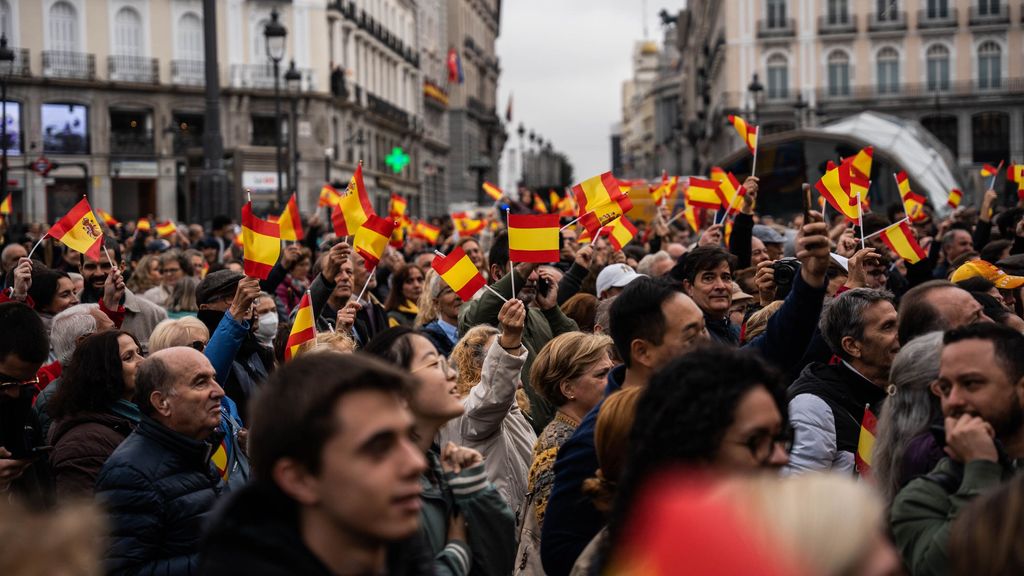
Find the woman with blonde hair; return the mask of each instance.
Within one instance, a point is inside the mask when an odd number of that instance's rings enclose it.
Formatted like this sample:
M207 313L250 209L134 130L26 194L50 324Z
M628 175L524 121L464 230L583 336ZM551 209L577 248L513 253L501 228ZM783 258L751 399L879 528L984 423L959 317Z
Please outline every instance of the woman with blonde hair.
M426 286L419 300L419 313L416 320L416 324L422 334L432 341L440 353L449 357L459 339L458 334L459 312L463 304L462 298L432 269L427 272Z
M329 351L341 353L351 353L355 351L356 347L356 343L351 337L344 333L340 332L319 332L314 340L302 344L298 349L296 356L308 353Z
M181 346L190 347L203 352L210 338L209 332L204 323L193 316L184 316L176 319L170 318L162 321L156 326L151 334L149 344L149 352L151 353L167 348Z

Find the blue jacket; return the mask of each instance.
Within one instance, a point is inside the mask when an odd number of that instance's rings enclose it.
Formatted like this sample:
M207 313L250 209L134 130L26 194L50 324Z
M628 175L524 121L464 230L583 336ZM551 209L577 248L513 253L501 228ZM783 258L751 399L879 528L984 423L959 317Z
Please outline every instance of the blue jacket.
M108 512L111 529L105 569L109 575L156 574L169 576L196 573L200 535L205 521L221 491L219 476L210 459L219 437L203 442L186 437L143 415L138 428L123 441L105 463L97 479L96 496Z
M216 372L216 380L225 390L225 398L233 404L228 410L239 423L244 423L245 413L237 408L240 403L244 410L250 398L254 395L256 388L268 379L268 370L259 354L251 351L247 353L242 348L248 337L250 326L247 320L235 320L230 313L226 311L214 330L204 352Z
M815 333L826 293L827 284L817 288L810 287L803 279L800 273L794 279L792 289L777 312L769 319L765 332L756 337L743 347L758 351L763 358L773 363L778 368L787 373L797 373L802 366L801 361Z
M603 404L603 399L584 418L574 433L559 450L554 468L555 478L545 514L541 537L541 553L544 570L548 576L563 576L569 574L576 560L590 541L606 523L606 519L593 505L590 499L582 493L582 485L585 480L594 476L599 467L594 438L597 417ZM621 389L626 370L625 365L619 365L609 372L605 398Z

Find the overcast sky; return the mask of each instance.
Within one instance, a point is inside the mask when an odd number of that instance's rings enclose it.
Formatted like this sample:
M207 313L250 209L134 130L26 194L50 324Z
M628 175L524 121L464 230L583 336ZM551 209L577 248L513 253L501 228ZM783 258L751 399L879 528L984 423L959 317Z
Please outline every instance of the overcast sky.
M497 44L502 70L498 90L498 111L504 116L509 95L513 94L513 138L510 143L518 147L518 137L514 132L520 122L551 142L555 148L567 154L574 167L574 177L579 180L611 169L610 127L621 118L621 83L630 76L633 44L643 38L645 18L650 39L661 42L663 34L657 14L663 7L674 13L685 6L686 0L646 0L646 15L643 9L644 0L504 0L502 6L501 29ZM507 184L510 176L507 152L502 163L502 182Z

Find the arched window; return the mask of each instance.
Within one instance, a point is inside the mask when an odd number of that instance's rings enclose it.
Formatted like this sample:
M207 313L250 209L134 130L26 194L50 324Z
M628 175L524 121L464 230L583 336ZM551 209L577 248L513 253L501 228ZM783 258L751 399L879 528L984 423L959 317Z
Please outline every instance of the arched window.
M114 20L114 54L125 56L139 56L143 55L142 28L142 19L138 12L132 7L123 7L116 14Z
M928 48L926 55L927 69L927 87L929 91L949 90L950 68L950 52L946 46L939 44L935 44Z
M75 7L68 2L61 0L51 5L49 12L49 19L48 28L49 32L48 45L48 50L62 52L79 52L79 45L78 16Z
M184 14L179 18L177 31L176 46L178 58L182 60L199 61L204 61L204 41L201 17L192 11Z
M835 50L828 56L828 88L830 96L850 96L850 83L849 85L850 71L849 56L843 50Z
M886 47L879 51L876 58L877 66L877 85L879 94L893 94L899 92L899 54L894 48Z
M768 58L767 65L767 76L768 80L767 93L767 99L784 99L788 97L788 62L785 56L780 54L776 54Z
M1001 48L995 41L986 41L979 46L978 51L978 87L982 89L1000 88L1001 84Z

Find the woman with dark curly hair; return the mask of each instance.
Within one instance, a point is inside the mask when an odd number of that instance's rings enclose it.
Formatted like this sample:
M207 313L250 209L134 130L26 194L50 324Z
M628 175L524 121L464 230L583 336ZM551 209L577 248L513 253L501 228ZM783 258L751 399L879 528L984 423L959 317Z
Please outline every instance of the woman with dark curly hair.
M92 497L96 476L107 459L114 450L135 427L140 417L138 409L131 401L135 391L135 371L142 359L140 343L130 333L122 331L109 331L90 336L79 344L62 376L61 384L48 406L54 422L50 432L49 443L54 446L50 459L54 474L58 497Z
M55 270L35 262L32 267L32 281L28 291L28 295L34 304L34 308L43 320L44 324L49 332L54 315L78 303L73 282L66 272Z
M388 320L389 327L402 326L413 327L419 311L417 303L424 289L424 274L419 268L409 263L400 268L391 278L391 288L384 305Z

